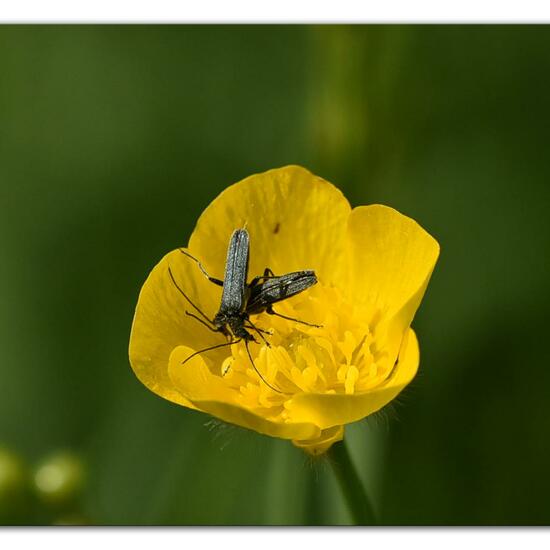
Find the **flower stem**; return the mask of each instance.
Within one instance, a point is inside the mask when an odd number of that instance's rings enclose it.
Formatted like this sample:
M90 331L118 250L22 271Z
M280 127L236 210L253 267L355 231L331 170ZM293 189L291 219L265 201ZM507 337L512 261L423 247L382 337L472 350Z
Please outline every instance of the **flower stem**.
M340 486L355 525L376 525L377 521L370 501L363 485L352 462L347 448L343 440L334 444L327 452L329 461Z

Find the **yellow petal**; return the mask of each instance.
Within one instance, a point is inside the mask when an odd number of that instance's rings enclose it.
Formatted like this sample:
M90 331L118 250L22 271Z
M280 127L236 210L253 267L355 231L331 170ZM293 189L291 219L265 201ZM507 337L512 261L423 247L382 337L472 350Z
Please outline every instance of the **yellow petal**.
M202 357L198 355L182 365L182 361L189 357L194 350L185 346L179 346L172 352L169 362L169 374L173 384L185 399L194 404L197 409L230 423L254 430L265 435L287 439L316 439L320 434L319 428L311 423L275 421L245 408L239 402L239 393L235 390L226 385L222 377L213 374L207 367Z
M323 430L359 420L377 411L395 398L414 377L417 371L419 362L419 351L417 339L413 330L409 329L403 341L399 356L399 360L387 382L366 392L349 395L337 394L300 394L291 399L286 405L290 418L296 422L308 422L316 425Z
M129 350L130 360L133 370L142 383L157 394L171 401L190 407L195 408L190 402L174 389L168 374L168 360L173 349L181 344L197 349L225 342L224 336L210 331L196 320L185 314L186 310L195 314L200 315L185 299L177 289L168 272L169 266L178 285L197 306L211 318L216 313L222 289L207 280L194 263L178 250L166 255L153 269L142 288L140 293L131 331ZM213 361L225 356L222 351L212 351L207 357Z
M250 235L250 255L249 278L262 274L265 268L269 267L277 274L306 269L313 269L325 284L337 281L341 272L347 219L351 209L346 199L336 187L299 166L289 166L251 176L226 189L208 206L199 219L189 242L190 251L200 259L213 276L223 278L225 260L229 239L234 229L246 227Z
M347 252L350 277L347 290L351 298L379 309L382 319L377 330L377 343L386 349L391 363L397 356L403 336L410 325L423 297L439 254L439 243L414 220L389 207L381 205L355 207L349 218Z
M325 377L317 387L319 372L309 367L300 373L304 385L320 393L301 393L283 398L280 394L259 391L264 388L256 377L247 383L246 368L233 371L224 379L221 365L233 364L230 346L204 352L182 365L190 355L205 348L226 343L222 334L211 330L186 313L202 317L190 300L211 320L220 307L221 288L208 281L197 265L179 251L170 252L153 270L140 293L130 340L130 360L136 375L149 388L166 399L207 413L226 421L271 436L289 439L310 454L321 454L343 437L344 425L372 414L392 400L414 378L419 362L418 343L410 325L425 290L439 253L439 245L416 222L387 207L377 205L352 209L340 191L329 183L296 166L290 166L250 177L226 189L202 214L189 242L189 249L215 278L223 277L229 238L236 228L246 227L250 235L249 281L269 266L276 274L313 268L322 284L312 290L319 290L316 303L313 293L308 305L318 307L318 302L330 289L346 303L359 305L357 310L374 342L378 360L389 367L400 356L389 378L383 383L366 391L356 384L360 376L359 367L350 363L344 377L346 394L322 387L330 377ZM337 310L335 327L345 332L347 309ZM350 337L348 363L353 361L356 344L363 342L361 334ZM292 345L296 334L292 333L286 344Z
M348 258L351 277L349 291L353 299L373 304L379 307L388 319L406 306L408 311L408 326L422 298L439 254L439 246L436 240L430 235L414 220L389 207L381 205L360 206L353 210L349 218L348 227Z
M318 438L310 440L293 440L292 442L296 447L300 448L312 456L318 456L324 453L335 443L342 440L344 436L344 426L334 426L334 427L323 430Z

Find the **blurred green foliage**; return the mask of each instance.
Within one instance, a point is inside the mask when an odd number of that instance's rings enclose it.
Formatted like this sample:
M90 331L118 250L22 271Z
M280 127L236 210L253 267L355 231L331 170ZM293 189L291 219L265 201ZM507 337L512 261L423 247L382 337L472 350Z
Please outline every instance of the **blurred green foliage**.
M549 524L550 374L546 324L549 310L550 165L548 161L550 28L530 26L5 26L0 28L0 238L3 254L1 268L0 443L36 465L59 448L73 448L87 463L81 521L105 524L346 524L350 520L329 468L321 461L312 463L288 443L208 421L208 417L165 402L141 386L130 369L127 357L128 336L138 292L150 269L169 250L185 244L200 213L223 188L247 175L296 162L339 186L353 204L386 203L417 219L441 243L442 255L415 323L422 351L419 376L387 412L349 429L347 441L385 524Z
M4 448L0 447L0 525L10 524L15 525L25 524L27 517L31 514L32 508L31 486L28 468L24 461L12 451Z

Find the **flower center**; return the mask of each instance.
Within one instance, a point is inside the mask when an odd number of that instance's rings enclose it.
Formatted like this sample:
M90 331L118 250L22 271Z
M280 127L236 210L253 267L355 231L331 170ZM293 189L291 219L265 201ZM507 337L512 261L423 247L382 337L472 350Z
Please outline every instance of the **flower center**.
M387 353L377 347L376 328L381 314L373 308L348 301L337 288L324 286L320 283L306 292L291 299L275 304L274 310L283 315L309 323L322 325L318 328L265 313L253 317L254 326L273 333L265 336L270 347L256 334L255 337L259 344L250 343L249 347L256 368L271 385L282 392L277 393L264 384L253 367L242 343L232 347L232 354L223 361L221 373L229 387L237 391L243 406L261 411L265 416L285 416L284 402L297 393L336 394L351 394L368 390L383 382L389 375L392 369Z

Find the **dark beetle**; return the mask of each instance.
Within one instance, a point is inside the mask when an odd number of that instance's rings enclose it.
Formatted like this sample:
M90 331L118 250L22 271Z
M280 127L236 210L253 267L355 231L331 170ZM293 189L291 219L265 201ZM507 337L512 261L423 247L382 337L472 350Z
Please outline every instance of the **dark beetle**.
M293 272L279 276L275 276L271 270L267 268L264 272L264 282L260 283L254 279L249 286L250 290L250 295L247 304L246 311L249 315L261 313L265 311L269 314L278 316L312 326L318 326L295 319L289 318L273 311L272 305L276 303L291 297L303 291L317 283L317 279L314 271L308 270Z
M266 268L263 275L255 277L251 282L247 284L249 252L249 236L246 229L236 229L232 235L229 243L226 260L224 280L217 279L209 275L198 259L181 249L180 251L197 263L204 275L212 282L222 287L222 296L219 310L211 320L195 305L177 284L169 267L169 274L177 289L204 319L186 310L186 314L196 319L212 331L223 333L231 341L200 350L189 356L183 363L202 352L233 344L243 340L251 363L262 380L274 391L281 392L269 384L257 369L252 359L248 346L249 341L257 342L254 337L247 329L255 330L269 347L269 344L263 335L266 331L258 328L250 321L250 316L264 312L307 325L317 327L319 326L285 316L274 311L272 305L293 296L316 284L317 280L314 271L308 270L289 273L276 277L270 269Z

